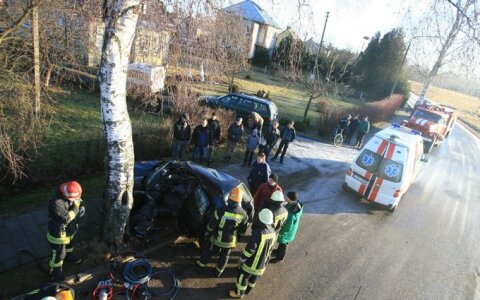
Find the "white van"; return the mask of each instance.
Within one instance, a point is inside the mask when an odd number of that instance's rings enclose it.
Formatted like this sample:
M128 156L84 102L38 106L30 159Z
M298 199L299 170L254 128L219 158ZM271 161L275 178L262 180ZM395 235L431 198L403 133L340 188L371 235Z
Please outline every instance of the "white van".
M347 172L343 188L354 192L360 195L360 199L364 199L387 206L390 211L393 212L404 194L408 189L415 179L420 170L421 161L428 161L423 156L423 141L421 135L414 130L395 124L390 127L382 130L377 133L365 144L360 153L351 165Z

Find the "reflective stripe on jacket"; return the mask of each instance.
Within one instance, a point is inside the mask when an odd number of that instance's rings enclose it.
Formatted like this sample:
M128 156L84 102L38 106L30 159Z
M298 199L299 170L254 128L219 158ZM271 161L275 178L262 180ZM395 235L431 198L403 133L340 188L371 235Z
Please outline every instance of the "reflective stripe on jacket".
M48 226L47 239L50 243L57 244L69 244L71 239L76 232L78 227L76 217L80 208L74 204L74 201L64 200L58 191L52 198L49 203L48 210L49 217Z
M232 248L236 246L237 234L237 229L244 231L248 223L248 218L247 214L240 205L229 200L227 205L228 206L216 209L211 217L207 226L207 231L212 233L210 240L215 245L222 248Z
M262 224L260 224L253 230L252 235L246 247L242 253L241 258L243 260L245 260L241 267L245 272L255 275L262 275L270 258L271 251L276 241L276 235L274 229L269 225Z

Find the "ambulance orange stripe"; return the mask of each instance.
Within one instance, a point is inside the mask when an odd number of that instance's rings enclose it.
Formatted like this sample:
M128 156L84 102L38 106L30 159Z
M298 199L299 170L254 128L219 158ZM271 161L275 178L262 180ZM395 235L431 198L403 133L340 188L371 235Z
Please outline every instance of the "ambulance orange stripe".
M382 141L378 148L376 152L377 154L382 155L384 151L388 144L389 143L385 140L382 140ZM365 178L369 181L372 177L373 174L367 171L366 171L364 175Z
M365 194L365 189L366 191L367 185L365 184L361 184L358 191L360 195L364 196L363 195Z
M373 202L375 201L379 190L383 182L383 179L378 177L375 182L371 193L367 200L369 200ZM396 144L390 143L388 148L387 153L385 158L387 159L391 159L393 155Z

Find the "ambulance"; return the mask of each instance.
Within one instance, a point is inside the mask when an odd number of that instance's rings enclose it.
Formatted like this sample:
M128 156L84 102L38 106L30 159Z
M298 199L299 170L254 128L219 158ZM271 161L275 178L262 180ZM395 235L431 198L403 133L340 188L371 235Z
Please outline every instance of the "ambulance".
M352 191L361 196L359 200L363 199L380 204L387 207L392 212L395 210L403 196L415 179L421 168L421 162L428 159L424 157L423 150L423 140L419 132L410 129L394 123L391 127L382 130L377 133L367 142L351 165L347 172L343 186L345 190Z

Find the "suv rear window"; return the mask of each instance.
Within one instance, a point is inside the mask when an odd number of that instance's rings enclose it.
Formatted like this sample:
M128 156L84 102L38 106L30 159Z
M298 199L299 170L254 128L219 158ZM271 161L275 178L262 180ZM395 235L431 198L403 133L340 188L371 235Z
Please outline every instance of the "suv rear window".
M268 108L266 104L262 103L254 102L254 111L255 111L261 115L265 115L268 114Z
M377 169L380 164L383 157L380 155L370 150L366 149L364 149L360 156L357 158L356 163L357 165L371 173L376 174Z

